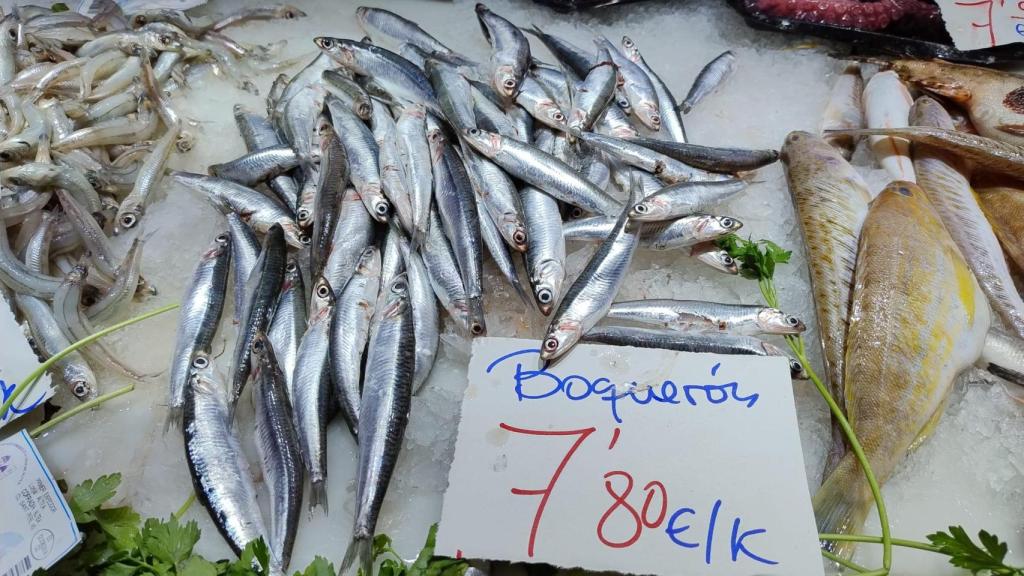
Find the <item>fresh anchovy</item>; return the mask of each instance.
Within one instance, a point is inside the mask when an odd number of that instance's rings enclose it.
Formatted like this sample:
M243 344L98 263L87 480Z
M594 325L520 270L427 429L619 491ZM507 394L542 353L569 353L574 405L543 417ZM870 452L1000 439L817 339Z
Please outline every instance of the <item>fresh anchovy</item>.
M327 91L350 107L355 114L363 120L367 121L371 119L372 111L371 97L363 87L354 80L335 70L325 70L322 75L324 87Z
M557 201L532 186L524 186L520 191L530 241L526 256L527 270L535 299L542 314L549 315L560 298L565 276L565 244L562 232L562 224Z
M569 203L594 213L609 215L621 210L621 206L615 199L592 183L584 179L566 163L547 153L514 139L476 129L470 129L463 133L466 141L477 151L492 160L512 175L564 202Z
M1020 338L1024 338L1024 303L1014 285L1007 262L992 226L987 219L969 182L967 168L959 158L943 149L915 143L913 165L920 185L965 259L993 308L1008 329ZM953 130L953 121L940 103L927 96L918 99L911 111L911 124Z
M476 199L477 209L480 214L479 218L481 234L481 238L497 268L512 287L524 304L530 302L521 284L516 267L513 261L512 256L497 227L482 205L481 199L477 195Z
M719 238L742 227L742 223L733 217L699 214L683 217L673 221L648 224L640 235L640 247L644 249L660 251L692 246L699 243ZM616 227L616 220L605 217L591 217L567 222L562 226L565 240L588 241L598 241L604 239Z
M253 186L285 173L299 165L299 158L290 146L279 145L246 154L236 159L226 163L212 165L208 168L212 175L239 183L245 186Z
M468 334L470 320L469 305L459 268L452 248L444 232L443 226L436 210L432 209L430 213L428 231L420 252L436 296L448 313L463 332Z
M290 20L305 17L307 14L293 5L285 4L253 8L245 8L222 18L210 27L210 31L219 31L231 26L237 25L247 21L281 19Z
M640 221L660 221L669 220L706 211L713 207L743 191L747 185L745 181L739 179L709 182L682 182L665 187L643 199L630 209L630 218Z
M541 359L545 361L555 360L567 353L608 311L625 277L640 239L642 224L628 220L627 208L622 211L611 231L591 258L587 265L570 287L552 315L541 346ZM634 185L630 187L630 200L635 200L638 194Z
M594 55L571 43L557 36L547 34L535 25L528 29L523 30L533 35L541 41L550 52L577 77L572 80L577 81L585 77L595 61Z
M285 276L286 260L286 247L283 230L276 223L268 231L264 240L259 258L247 281L246 292L241 308L240 321L240 328L232 358L231 369L231 389L230 396L232 407L236 404L243 390L251 371L251 349L253 340L257 334L267 330L277 304L280 291Z
M163 176L166 162L172 151L180 133L180 127L176 126L169 129L156 143L152 151L142 165L133 185L132 190L122 201L118 208L118 212L115 218L114 232L119 233L134 227L142 216L146 203Z
M476 127L471 90L469 83L456 69L442 62L435 60L427 60L425 64L425 70L433 86L444 116L456 131Z
M62 189L57 189L57 195L66 217L72 224L89 253L96 268L106 278L113 279L116 266L113 255L113 249L105 232L92 216L87 211L71 194Z
M420 105L414 105L403 107L396 125L400 153L405 173L408 179L409 191L411 198L413 215L414 239L424 238L428 224L433 185L432 166L429 146L426 139L425 109Z
M639 48L633 40L627 36L623 36L621 42L622 48L625 56L645 72L653 85L657 99L662 128L658 134L664 136L666 140L684 144L687 139L684 125L678 110L678 104L672 92L666 84L646 62L640 52Z
M337 224L335 228L330 250L323 270L322 275L335 290L335 296L339 296L356 268L363 250L372 243L374 236L374 222L364 207L359 195L354 188L347 188L342 196Z
M680 351L704 353L775 356L787 358L792 377L798 379L806 379L807 375L802 366L798 361L789 357L783 350L772 344L750 336L714 333L684 332L634 327L600 326L592 329L583 335L582 341L586 342L625 346L666 349Z
M310 509L320 506L326 513L328 508L326 489L326 448L325 444L326 426L331 414L331 390L328 370L330 327L335 308L333 288L322 278L313 288L314 297L326 300L326 304L313 310L297 351L295 371L292 380L295 413L294 417L305 464L311 487L309 501Z
M680 110L685 114L690 112L699 102L712 93L732 75L735 70L735 54L730 51L725 51L705 65L695 79L686 97L680 106Z
M504 136L518 139L522 141L528 140L528 135L519 134L516 125L502 107L478 88L475 84L471 83L476 124L480 128L487 131L499 133Z
M479 220L472 185L461 160L439 130L433 130L427 135L431 147L435 185L434 197L444 229L451 240L462 278L470 311L470 333L475 336L483 336L486 332L482 303L482 243Z
M826 371L832 396L842 407L844 384L846 337L858 241L871 197L867 184L860 175L830 144L818 137L806 132L794 132L787 136L781 152L789 187L807 248L810 275ZM832 443L828 467L834 466L846 449L843 433L833 422Z
M11 250L6 224L0 222L0 280L2 284L20 294L24 294L43 299L50 299L59 287L62 279L48 275L38 270L25 265Z
M390 208L389 201L383 196L379 169L378 146L370 129L338 99L329 96L326 102L337 132L345 151L349 166L352 182L364 203L368 212L378 221L385 222Z
M315 164L319 150L314 141L315 128L317 120L329 95L325 91L320 84L316 84L308 87L298 93L285 105L281 122L281 128L282 132L294 151L298 154L303 170L308 173L310 169L310 164Z
M418 393L429 375L436 358L440 333L437 303L431 284L430 276L420 255L411 249L409 242L403 237L399 237L399 241L408 281L410 305L412 309L415 350L415 368L412 391L414 395Z
M365 574L369 574L372 562L371 551L378 515L390 482L400 450L409 414L412 387L415 370L415 347L413 322L406 277L400 274L388 287L384 307L378 311L380 319L370 337L361 402L358 433L359 443L359 456L356 477L356 511L352 538L340 570L345 573L356 561Z
M479 201L480 213L488 216L501 237L511 247L518 252L525 252L528 244L528 235L523 216L523 208L519 195L513 182L499 167L471 150L466 150L463 156L469 177Z
M423 71L404 58L392 52L376 46L352 40L321 36L314 39L314 43L338 64L360 75L369 77L394 97L402 101L422 104L433 113L441 114L435 93Z
M381 259L379 250L371 245L362 252L352 276L340 294L330 329L330 373L335 395L350 431L356 436L359 424L361 374L362 361L380 288Z
M376 30L400 43L407 42L415 45L427 51L434 51L444 53L450 53L450 49L425 31L416 23L385 9L361 6L356 9L356 17L361 28L369 34L371 30Z
M61 330L49 305L43 300L27 294L16 292L14 296L16 306L27 321L35 343L45 357L52 357L71 345ZM59 375L72 394L79 400L88 400L97 396L97 380L91 369L80 352L76 351L65 356L55 364L53 372Z
M385 131L381 137L379 152L379 158L380 174L383 192L394 209L394 213L403 228L411 233L414 229L412 197L408 189L408 182L409 178L400 152L397 130L397 125L389 115Z
M732 177L727 175L710 173L688 165L668 156L627 140L595 133L583 133L578 136L586 144L594 146L634 167L642 169L655 175L665 183L670 184L686 181L710 181L728 179Z
M98 194L85 176L73 168L51 164L39 163L27 163L0 171L0 180L10 186L25 186L41 190L55 188L60 188L75 196L76 200L86 208L93 215L100 213L102 208Z
M285 275L273 318L266 336L273 348L276 360L280 365L289 399L294 399L292 381L296 362L298 345L307 325L307 307L305 286L302 271L294 257L289 259L285 268Z
M844 70L837 78L832 88L829 99L822 117L819 132L823 134L830 130L863 128L865 124L863 101L864 83L861 73L859 64L854 63L846 66ZM852 136L837 136L824 138L832 145L839 149L844 158L849 159L853 153L857 139Z
M800 334L807 328L802 321L775 308L753 305L742 305L690 300L637 300L616 302L610 308L606 318L618 320L627 320L681 331L700 332L725 332L750 336L762 334Z
M205 175L171 170L170 175L176 182L204 193L215 205L239 214L256 232L265 233L274 226L280 227L288 243L292 246L299 248L304 246L299 229L288 208L264 194L231 181Z
M639 65L628 58L605 37L595 38L595 44L600 48L604 48L613 60L623 84L621 89L628 100L631 113L646 127L654 131L660 131L662 122L657 95L654 84L648 75Z
M295 212L295 220L298 225L304 232L308 232L312 226L315 216L317 184L319 183L320 175L320 169L318 164L306 164L302 169L302 183L299 190ZM324 120L324 123L330 123ZM317 121L320 123L322 119Z
M276 126L281 127L287 105L299 94L307 90L314 84L319 82L324 70L334 68L335 64L327 54L320 53L287 83L279 97L273 104L268 111L271 120Z
M692 246L690 252L690 256L707 265L721 272L732 275L739 274L739 269L735 260L729 255L728 251L719 248L714 241L707 241Z
M523 78L528 68L531 57L529 43L520 29L504 18L493 12L481 3L476 3L476 13L483 33L491 47L491 81L495 90L507 100L513 99L519 90Z
M566 114L557 99L553 98L543 86L528 74L520 81L520 88L515 96L516 103L530 114L535 120L549 127L564 131L568 129Z
M252 229L234 212L229 212L226 216L231 247L234 276L234 309L233 316L237 324L244 303L245 289L248 279L258 260L261 249L260 243Z
M527 78L540 85L540 91L547 95L547 99L553 99L559 109L568 112L572 107L570 87L571 79L562 69L540 63L535 61L525 77L521 91L526 89Z
M52 306L55 319L69 341L76 342L92 335L96 330L80 308L83 287L89 270L85 265L79 264L66 274L63 282L54 295ZM127 366L118 360L115 354L101 341L95 341L82 349L87 359L95 363L111 367L136 380L142 379L139 372Z
M913 98L896 73L890 70L877 73L868 81L863 93L866 127L871 128L901 128L907 126L910 109L913 103ZM888 135L884 136L873 136L868 139L875 158L893 179L915 181L915 174L909 152L909 142L905 139Z
M310 264L312 277L318 277L326 263L332 242L339 212L341 198L348 180L348 163L343 146L334 131L329 124L324 124L320 132L321 160L313 216L313 230L310 248Z
M267 534L260 512L255 489L244 453L231 423L229 397L209 353L199 351L191 361L191 376L187 387L184 408L184 422L185 454L197 499L207 510L222 536L235 553L239 554L251 542L260 538L266 539Z
M401 234L400 228L390 223L384 236L381 248L381 259L380 280L381 286L388 286L396 277L404 272L404 261L402 255L400 238ZM377 303L378 308L382 307L387 294L381 293ZM375 316L372 320L370 330L372 332L380 318Z
M170 370L167 427L180 426L193 356L199 351L209 352L222 313L233 246L227 233L219 234L209 248L201 256L190 282L183 295L180 316Z
M639 137L634 137L627 139L634 143L654 151L665 155L696 168L713 172L737 172L754 170L777 161L779 156L777 151L769 149L761 150L711 147L682 142L675 142Z
M616 68L607 49L603 48L599 50L597 62L581 83L576 85L573 106L569 114L568 129L582 131L591 129L597 118L602 114L614 95L617 77Z

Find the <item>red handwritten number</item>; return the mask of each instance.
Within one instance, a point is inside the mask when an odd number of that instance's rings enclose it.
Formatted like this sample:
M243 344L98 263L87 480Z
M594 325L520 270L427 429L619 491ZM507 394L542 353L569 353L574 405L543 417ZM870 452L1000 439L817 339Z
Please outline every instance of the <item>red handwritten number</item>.
M526 435L543 436L578 436L578 437L561 460L551 477L546 487L542 489L530 489L512 488L511 493L515 495L528 495L533 496L540 495L541 498L535 513L528 542L528 556L533 558L537 532L547 503L554 488L561 474L576 451L589 436L597 430L593 427L573 430L539 430L519 428L500 422L499 427L508 431Z
M644 488L647 493L642 510L642 520L644 525L648 528L656 528L663 522L667 512L668 503L667 502L667 493L663 484L659 481L650 481ZM651 505L656 493L660 493L660 506L658 514L654 520L648 520L648 514Z
M623 548L631 546L640 538L643 526L640 514L626 500L632 490L634 482L633 477L626 471L609 471L604 475L605 481L605 489L613 499L613 503L605 512L600 519L597 526L597 537L604 544L612 548ZM631 536L625 540L617 542L611 540L604 535L605 524L620 506L628 513L632 519L634 528ZM626 488L620 493L615 491L610 478L617 476L626 478Z

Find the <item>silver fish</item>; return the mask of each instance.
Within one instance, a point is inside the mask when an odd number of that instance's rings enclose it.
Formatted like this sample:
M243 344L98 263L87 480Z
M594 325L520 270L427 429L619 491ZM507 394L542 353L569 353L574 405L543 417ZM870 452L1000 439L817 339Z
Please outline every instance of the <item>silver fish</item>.
M645 61L634 41L627 36L623 36L621 42L625 56L647 74L655 91L660 115L661 125L660 135L671 141L682 143L686 142L685 127L677 110L678 104L672 92L664 82Z
M323 84L327 91L348 105L359 118L367 121L371 119L373 109L369 95L364 87L351 78L336 70L325 70L322 75Z
M673 221L648 224L641 235L640 248L660 251L692 246L699 243L717 239L742 227L742 223L735 218L724 216L699 214L683 217ZM591 217L567 222L563 225L563 233L566 240L593 241L603 240L615 226L615 220L604 217Z
M229 162L211 165L208 169L212 175L239 183L245 186L252 186L264 182L289 171L299 165L299 157L291 147L286 145L278 145L249 153Z
M285 268L285 275L273 318L266 336L274 351L275 360L280 366L289 399L294 399L292 381L296 362L298 346L308 321L305 285L301 268L295 258L289 258Z
M338 222L335 228L331 246L324 268L321 274L335 290L335 296L339 295L356 268L360 257L366 247L372 243L374 236L374 221L364 207L359 195L354 188L347 188L342 197L339 212Z
M335 307L333 288L322 278L314 287L314 297L327 300L325 304L311 313L308 325L297 350L296 366L292 379L295 423L311 488L309 502L310 509L320 506L326 513L328 508L326 488L326 426L331 414L331 389L328 369L330 326Z
M387 296L384 306L378 313L380 319L370 339L359 417L359 457L356 475L356 510L352 538L342 563L341 573L345 573L355 561L365 574L369 574L372 561L371 553L378 515L390 482L400 450L409 414L411 394L415 368L415 348L413 323L406 277L400 274L387 288Z
M420 255L411 249L410 244L404 237L399 237L401 251L408 281L410 305L412 309L415 350L415 368L412 391L417 394L425 382L433 366L437 352L440 333L437 305L428 272Z
M583 133L578 136L586 144L594 146L634 167L642 169L655 175L664 182L668 184L684 181L708 181L730 179L731 176L711 173L692 167L670 157L626 140L596 133Z
M505 242L517 252L524 252L528 245L528 235L523 216L523 209L519 195L513 182L500 168L471 150L465 150L463 156L468 174L479 201L480 213L488 216Z
M0 181L10 186L25 186L40 190L59 188L68 192L93 215L100 213L102 208L98 194L85 176L74 169L69 167L43 163L28 163L3 170L0 174Z
M267 533L260 512L255 489L245 457L229 416L230 402L222 380L210 355L199 351L191 361L191 374L184 404L184 422L185 454L197 499L208 511L212 520L229 546L237 555L251 542L260 538L267 540Z
M739 274L739 268L735 260L729 255L728 251L719 248L714 241L706 241L692 246L690 250L690 256L707 265L721 272L732 275Z
M584 342L648 348L654 348L703 353L778 356L787 358L792 378L807 379L806 374L801 364L776 346L751 336L712 333L684 332L635 327L601 326L592 329L582 336Z
M234 212L229 212L226 216L231 247L234 276L234 308L233 315L236 322L243 306L246 284L251 273L255 267L261 250L261 245L252 229Z
M310 272L314 278L319 276L326 262L331 246L339 212L340 201L349 177L347 156L341 142L330 125L326 123L320 126L320 138L321 158L313 214L313 228L310 246Z
M426 60L425 65L425 70L433 86L445 118L453 127L457 131L476 126L471 89L468 81L455 68L437 60Z
M532 186L524 186L520 190L530 242L526 255L527 270L535 299L542 314L549 315L560 298L565 276L565 243L562 231L562 224L557 201Z
M703 68L697 76L686 97L680 106L681 111L685 114L690 112L694 106L704 98L713 92L727 79L731 76L735 69L735 55L730 51L725 51L707 64Z
M657 94L653 83L648 75L639 65L628 58L606 38L600 37L595 39L595 44L600 48L606 49L617 68L622 84L622 90L628 100L631 112L644 126L654 131L660 131L662 121Z
M613 98L617 79L617 73L616 68L607 49L603 48L598 52L597 62L581 83L576 85L572 108L569 114L568 128L572 130L590 130L596 120L604 111Z
M715 172L736 172L753 170L775 162L779 157L778 151L769 149L745 149L712 147L682 142L672 142L648 138L634 137L627 140L675 159L679 161L699 169Z
M642 200L631 208L629 217L639 221L663 221L703 212L729 199L745 189L747 185L745 181L738 179L712 182L683 182L668 186Z
M477 151L493 161L512 175L564 202L572 204L588 211L606 215L613 214L621 210L621 206L615 199L592 183L582 178L572 167L555 157L534 147L510 138L476 129L470 129L463 132L464 139Z
M255 441L260 460L262 474L270 494L270 535L269 546L274 564L284 570L288 567L297 530L301 507L304 476L304 471L298 437L293 424L293 413L285 379L268 338L259 333L253 342L254 380L252 393L255 410Z
M414 105L403 107L396 124L399 147L399 152L408 181L409 193L411 197L413 217L414 239L424 238L430 217L429 213L433 187L432 165L429 146L426 139L425 110L422 105Z
M611 231L591 258L584 269L570 287L552 315L541 345L540 358L547 362L558 359L565 354L607 313L625 277L639 242L643 225L629 220L626 208L617 219ZM630 198L635 199L638 193L635 186L631 186Z
M415 45L427 51L433 51L445 53L451 52L450 49L425 31L416 23L385 9L361 6L355 12L357 21L365 32L370 33L371 29L379 32L399 42L407 42Z
M378 221L385 222L391 205L383 195L379 168L378 147L373 134L366 125L339 100L329 97L326 102L348 160L352 182L364 203L368 212Z
M653 300L617 301L610 308L606 318L618 320L627 320L682 331L713 332L725 332L749 336L761 334L800 334L807 328L802 321L777 309L756 305L742 305L690 300Z
M568 129L566 113L561 103L546 90L544 86L529 75L525 75L520 83L520 87L515 96L515 102L532 116L535 120L549 127L564 131Z
M492 219L486 212L478 195L476 198L477 210L480 214L479 218L481 238L496 266L506 280L512 287L514 291L524 304L528 304L529 300L521 284L516 267L509 251L496 225Z
M529 43L520 29L509 21L493 12L481 3L476 3L476 14L484 35L491 47L491 81L495 90L507 100L513 99L519 90L523 78L529 66L531 56Z
M432 209L429 214L430 220L427 234L420 251L435 294L442 305L463 333L470 333L470 315L468 301L454 252L444 232L444 228L436 211Z
M172 357L169 378L168 414L166 428L180 425L187 387L193 356L200 351L209 352L223 309L232 253L232 245L227 232L216 237L208 249L202 254L183 296L180 315Z
M231 389L230 396L232 407L236 404L243 390L251 371L251 350L253 340L257 334L267 330L277 304L280 291L284 279L286 264L286 249L283 230L276 223L268 231L264 240L259 258L247 281L246 291L240 315L240 329L232 356L231 371Z
M0 281L6 286L19 294L24 294L37 298L50 299L59 287L62 279L32 269L26 266L11 250L6 224L0 221Z
M353 436L357 436L359 423L362 357L366 348L371 322L380 290L381 260L380 250L371 246L364 250L350 279L340 294L330 329L330 376L341 411Z

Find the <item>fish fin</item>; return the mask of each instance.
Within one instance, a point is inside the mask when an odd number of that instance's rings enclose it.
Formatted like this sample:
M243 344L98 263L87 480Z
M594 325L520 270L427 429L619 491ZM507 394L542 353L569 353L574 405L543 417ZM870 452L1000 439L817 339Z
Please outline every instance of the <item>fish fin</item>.
M833 418L831 425L831 442L825 463L822 476L826 478L833 472L848 451L845 436L838 422Z
M176 407L171 407L169 408L164 425L163 433L166 435L169 430L179 428L183 419L183 407L180 406Z
M910 80L926 90L933 93L947 98L958 104L963 104L967 102L971 99L972 94L970 89L962 83L943 79L935 77L927 77L920 79L916 79Z
M832 533L845 534L859 532L870 509L871 497L859 465L852 454L847 454L829 477L825 481L813 498L813 506L819 533ZM855 548L855 542L835 542L829 541L823 543L823 548L830 551L843 558L851 558Z
M1000 124L995 127L1000 131L1009 134L1017 136L1024 136L1024 124Z
M914 440L908 448L908 453L915 450L933 433L939 422L945 410L946 405L948 401L948 394L935 412L924 425Z
M310 512L317 507L321 507L325 515L328 515L328 500L326 490L326 482L324 478L319 480L311 480L309 503Z
M341 576L348 573L354 562L358 561L357 574L364 576L370 576L373 562L372 553L372 538L365 536L357 536L352 539L347 549L338 574Z
M688 101L684 101L676 106L675 109L678 112L680 112L685 115L689 113L692 108L692 103L691 105Z

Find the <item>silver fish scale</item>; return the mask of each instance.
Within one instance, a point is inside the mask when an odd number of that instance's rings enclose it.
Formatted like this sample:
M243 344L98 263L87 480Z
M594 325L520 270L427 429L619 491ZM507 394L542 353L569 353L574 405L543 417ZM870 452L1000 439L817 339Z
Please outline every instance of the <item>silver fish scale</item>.
M339 296L335 314L332 321L330 337L330 362L331 378L335 394L343 415L354 438L358 433L362 358L365 350L380 288L381 264L380 251L375 247L368 247L363 253L355 272Z
M312 488L309 501L311 509L320 505L326 512L327 506L325 486L327 472L326 463L326 424L329 417L331 393L328 369L330 323L335 307L331 297L329 303L314 313L300 343L297 354L296 369L293 377L294 411L295 426L298 431L299 441Z
M766 308L756 305L728 304L690 300L654 300L619 302L613 304L609 310L607 318L628 320L658 325L679 330L714 331L728 331L746 335L758 334L761 330L758 321L758 315Z
M342 196L338 219L328 256L321 275L326 279L334 291L335 295L339 295L355 269L363 250L374 240L374 223L369 213L364 207L359 195L354 188L347 188Z

